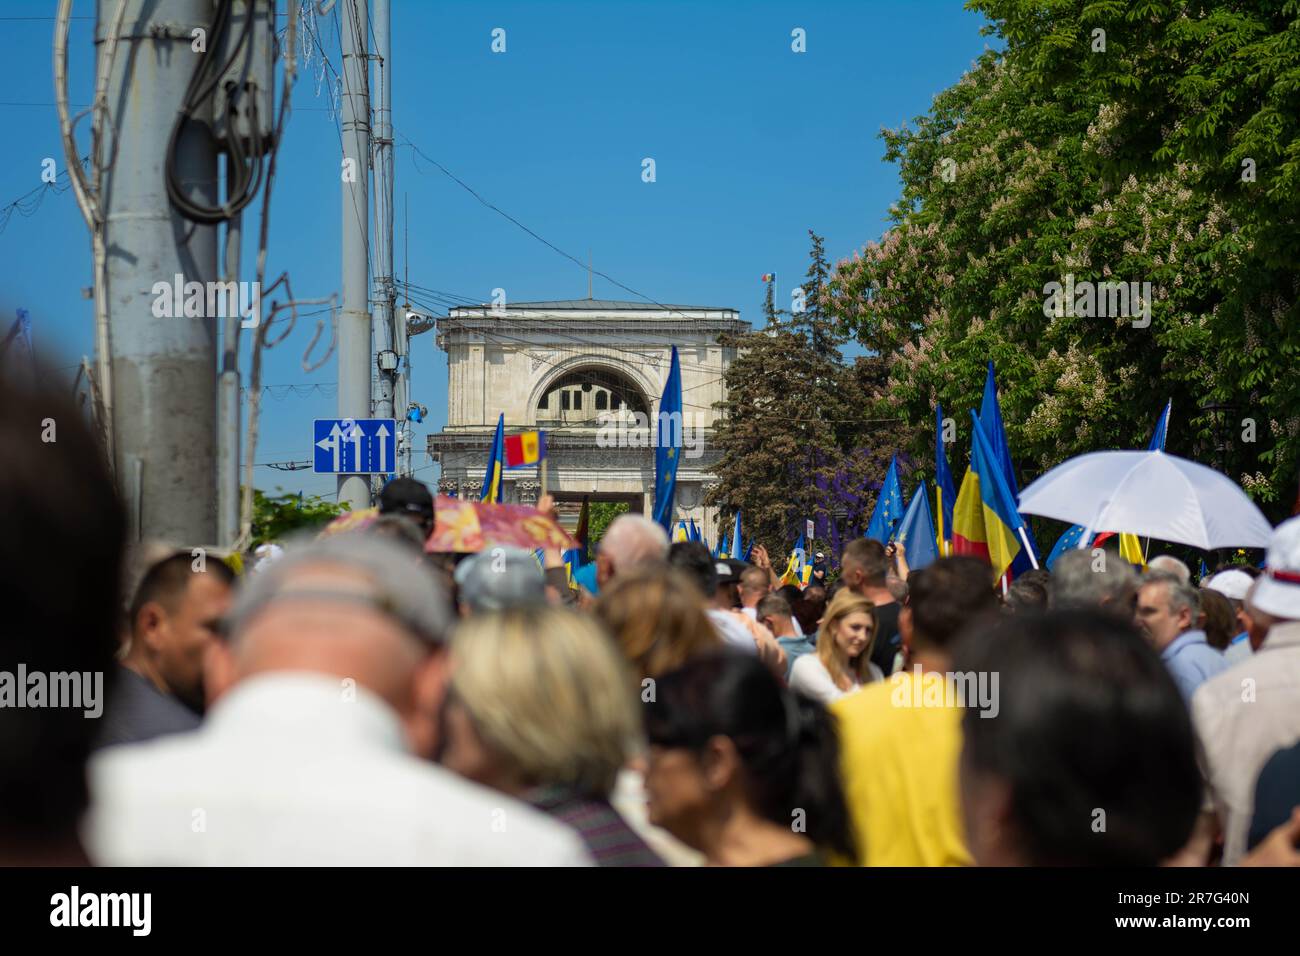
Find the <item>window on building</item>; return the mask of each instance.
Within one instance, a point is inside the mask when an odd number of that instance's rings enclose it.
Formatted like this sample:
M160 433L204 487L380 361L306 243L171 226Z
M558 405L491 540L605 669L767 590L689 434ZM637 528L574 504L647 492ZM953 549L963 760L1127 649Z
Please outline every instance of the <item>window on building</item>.
M641 391L631 378L609 366L582 368L567 372L549 384L545 393L537 401L538 419L558 425L567 422L576 425L595 425L594 420L580 414L571 416L563 413L584 411L582 392L594 392L594 400L587 403L587 408L597 411L621 409L625 412L639 412L648 414L648 404Z

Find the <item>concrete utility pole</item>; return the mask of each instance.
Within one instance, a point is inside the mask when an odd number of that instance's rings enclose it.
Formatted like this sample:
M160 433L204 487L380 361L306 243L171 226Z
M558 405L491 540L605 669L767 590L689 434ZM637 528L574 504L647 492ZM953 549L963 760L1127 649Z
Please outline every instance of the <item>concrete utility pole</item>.
M238 345L240 318L233 308L223 322L221 349L221 366L218 376L217 497L217 544L225 548L233 545L238 537L240 528L240 498L239 473L241 424L240 379L238 367ZM236 215L227 223L224 260L226 280L233 283L239 281L240 245L242 233L242 215Z
M405 403L395 409L401 390L396 367L403 351L394 317L395 290L393 258L393 150L391 118L391 23L390 0L375 0L372 25L375 43L375 78L373 150L375 220L375 259L373 283L372 322L376 368L373 399L375 417L388 418L405 415Z
M212 0L128 0L108 85L108 101L114 133L100 161L106 164L102 199L106 228L109 349L114 396L112 414L116 472L130 512L132 538L159 538L185 545L203 545L216 541L214 445L216 423L215 332L211 318L154 315L154 284L218 280L216 228L185 221L170 205L164 172L170 134L200 56L191 50L191 30L210 27L213 16ZM209 130L210 114L189 125L178 143L176 170L189 196L211 205L217 198L217 148ZM102 57L117 3L98 3L96 54Z
M368 284L369 164L369 117L367 35L367 0L343 0L339 3L342 53L342 129L343 151L342 178L342 307L339 319L338 348L338 417L357 419L371 417L371 377L374 366L371 338L371 321L367 299ZM364 475L339 475L338 480L338 501L358 510L369 507L371 498L368 480Z

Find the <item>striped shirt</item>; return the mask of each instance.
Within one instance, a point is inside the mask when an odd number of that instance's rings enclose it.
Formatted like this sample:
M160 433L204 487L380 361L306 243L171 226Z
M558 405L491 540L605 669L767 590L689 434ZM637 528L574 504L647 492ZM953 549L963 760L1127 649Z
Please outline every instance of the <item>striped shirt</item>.
M661 866L666 865L629 826L606 799L584 796L566 787L551 785L534 788L523 796L526 802L577 831L598 866L640 867Z

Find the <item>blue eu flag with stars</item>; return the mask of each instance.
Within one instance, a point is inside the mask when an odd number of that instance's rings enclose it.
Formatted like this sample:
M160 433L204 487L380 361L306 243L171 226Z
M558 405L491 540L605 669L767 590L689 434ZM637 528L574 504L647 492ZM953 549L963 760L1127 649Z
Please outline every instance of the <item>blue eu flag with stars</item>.
M904 514L905 508L901 486L897 472L896 455L891 462L869 523L865 535L884 544L889 542Z
M682 398L681 379L677 347L673 345L669 373L660 402L656 431L654 520L670 533L674 512L676 476L682 447Z

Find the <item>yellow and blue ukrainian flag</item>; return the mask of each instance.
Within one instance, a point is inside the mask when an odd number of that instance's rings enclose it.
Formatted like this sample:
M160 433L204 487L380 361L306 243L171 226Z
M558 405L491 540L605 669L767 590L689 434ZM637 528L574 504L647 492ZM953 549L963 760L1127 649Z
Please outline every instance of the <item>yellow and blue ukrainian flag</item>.
M935 425L936 499L934 518L937 527L936 540L939 556L952 554L953 520L953 511L957 497L952 473L948 463L943 435L943 417L941 404L936 403Z
M504 461L504 414L501 413L496 430L484 479L481 501L499 503L503 502L503 484L501 478L502 469Z

